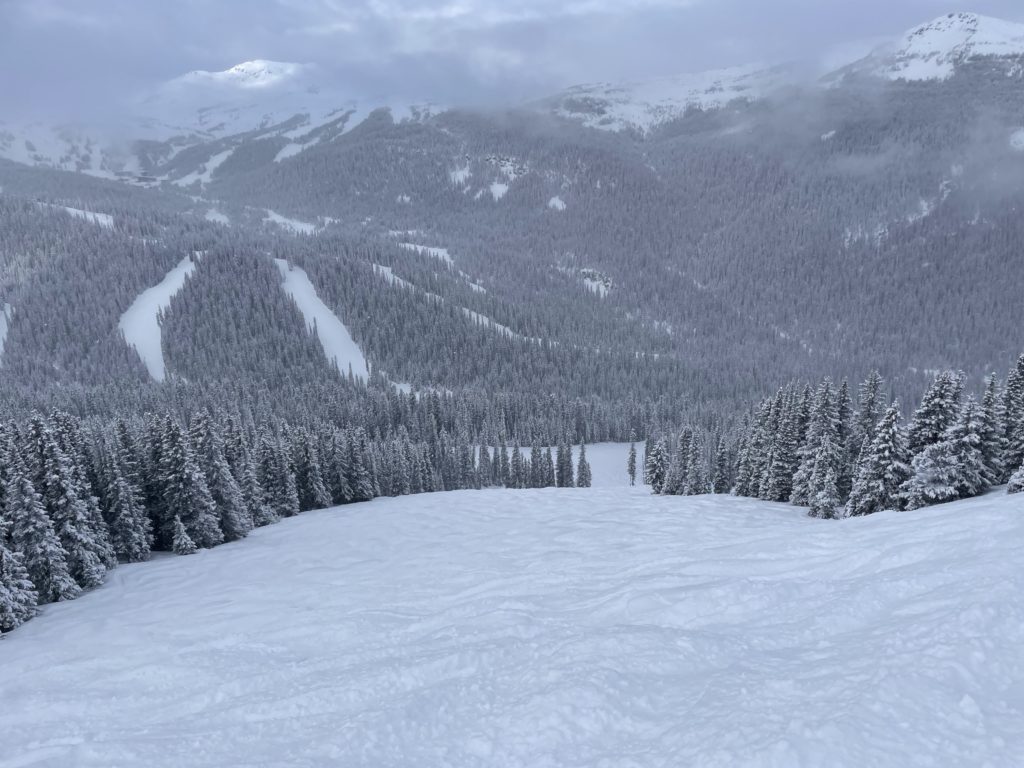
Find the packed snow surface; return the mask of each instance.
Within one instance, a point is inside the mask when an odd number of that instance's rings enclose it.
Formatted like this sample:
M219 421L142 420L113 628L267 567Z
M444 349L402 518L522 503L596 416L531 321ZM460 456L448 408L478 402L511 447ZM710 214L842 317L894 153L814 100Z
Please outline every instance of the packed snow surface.
M401 248L438 259L450 265L455 264L449 251L445 248L428 246L406 242L398 243Z
M274 259L284 280L283 289L294 299L305 319L311 331L315 327L319 340L328 359L333 361L341 374L347 375L350 369L354 376L365 381L369 378L367 362L362 352L343 323L320 298L306 272L282 259Z
M296 234L311 235L316 234L319 228L316 224L311 223L287 217L271 210L266 210L264 220Z
M482 767L870 766L1019 766L1024 744L1024 521L1019 501L1002 494L912 513L889 513L843 522L813 521L793 507L725 497L651 497L640 488L598 487L578 490L473 491L398 498L301 515L214 550L118 568L105 586L73 602L57 604L0 642L0 764L14 766L436 766ZM626 450L617 445L613 457L620 481ZM596 480L602 447L592 446Z
M202 186L212 181L212 176L216 169L228 159L234 151L234 147L231 148L215 154L208 159L205 163L200 166L201 170L194 171L178 179L174 180L174 184L181 186L189 186L198 181Z
M166 377L165 363L162 350L162 337L159 317L160 313L167 310L173 298L184 285L186 278L195 270L195 263L190 257L186 257L166 275L161 282L140 294L120 318L119 327L129 345L135 348L152 378L157 381L164 381Z
M56 206L58 209L63 210L76 218L82 219L90 223L107 228L112 228L114 224L113 216L109 214L93 212L66 206Z

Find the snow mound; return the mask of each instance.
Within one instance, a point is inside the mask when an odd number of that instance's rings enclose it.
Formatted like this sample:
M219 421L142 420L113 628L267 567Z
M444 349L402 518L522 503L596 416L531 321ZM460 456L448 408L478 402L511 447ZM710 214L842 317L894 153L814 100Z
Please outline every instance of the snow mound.
M921 81L947 79L953 75L958 65L984 57L1024 56L1024 25L971 13L953 13L910 30L888 55L878 74L893 80Z
M1024 703L1019 684L1024 663L1023 517L1010 496L998 495L926 510L838 522L813 521L793 507L726 497L650 497L641 489L619 488L462 492L395 498L298 516L212 551L119 568L106 585L76 601L58 604L5 639L0 657L0 763L93 766L355 765L372 766L802 766L1017 765L1024 750Z
M165 362L163 357L161 328L159 318L161 313L168 309L173 298L184 286L186 278L194 272L195 264L191 258L186 257L168 273L160 283L148 289L139 295L121 317L118 325L124 336L126 342L136 350L154 381L163 382L166 377Z
M304 317L311 332L315 329L327 359L333 362L342 375L348 375L349 369L356 378L366 382L369 378L368 367L365 357L346 327L334 313L320 298L306 272L282 259L274 259L283 279L283 288L295 301Z

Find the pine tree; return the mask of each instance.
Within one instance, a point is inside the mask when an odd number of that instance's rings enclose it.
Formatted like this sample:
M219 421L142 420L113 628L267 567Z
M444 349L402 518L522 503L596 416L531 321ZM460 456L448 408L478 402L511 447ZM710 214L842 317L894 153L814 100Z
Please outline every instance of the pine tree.
M645 483L650 485L654 494L661 494L663 489L668 469L668 459L667 450L663 439L658 439L653 445L647 456L645 468Z
M295 433L294 464L296 471L295 482L299 500L299 510L304 511L329 508L332 504L332 499L324 481L319 452L313 438L307 430L300 430ZM397 465L397 457L392 457L391 466ZM394 495L401 493L401 483Z
M963 385L962 376L949 371L939 373L922 400L921 404L913 416L908 433L908 447L913 457L927 448L940 442L948 429L957 420Z
M122 467L120 454L111 457L108 475L108 487L106 495L106 517L113 547L118 558L126 562L141 562L149 558L153 542L150 520L142 505L141 492L129 482Z
M558 487L574 487L574 472L572 455L571 450L567 442L564 440L559 443L557 450L556 469L556 483Z
M109 541L105 527L99 529L92 517L89 506L84 499L70 459L59 446L48 425L37 416L30 422L30 433L37 461L37 481L34 485L63 548L71 575L82 588L90 588L100 585L106 577Z
M821 444L826 434L832 441L831 449L839 450L835 444L837 427L831 382L826 378L817 389L811 409L805 438L798 452L799 463L792 482L791 503L800 506L811 506L813 477L821 450ZM838 464L835 470L838 494Z
M914 509L978 495L989 487L980 434L984 431L984 413L974 398L970 396L965 403L957 420L946 432L941 441L927 447L914 458L912 465L913 475L904 486L903 493L908 509Z
M715 457L714 472L712 482L712 489L714 494L727 494L731 491L730 474L730 460L728 448L724 440L719 439Z
M1005 434L1004 409L1003 400L1000 396L997 378L993 375L987 378L985 391L982 402L983 423L980 434L981 448L986 471L986 480L989 485L1002 483L1006 476L1006 467L1004 462L1007 446Z
M488 446L482 443L479 448L478 469L479 483L481 487L486 488L492 487L494 483L492 464Z
M254 526L245 498L226 458L224 439L206 412L200 412L194 419L189 431L189 441L204 475L208 489L215 505L217 519L225 541L233 541L246 537Z
M523 488L527 487L529 470L524 464L521 447L517 439L514 443L511 454L509 476L509 488Z
M901 503L900 490L911 474L908 453L899 423L900 415L898 403L894 403L887 411L873 432L876 436L869 444L865 435L865 445L860 454L852 492L845 508L845 516L861 516L887 509L897 509Z
M529 469L530 469L529 487L534 488L541 488L545 486L545 482L544 478L545 470L543 454L538 442L534 440L531 446Z
M857 445L862 445L866 439L868 445L873 443L876 433L876 428L882 417L882 412L885 407L884 397L882 391L884 382L878 371L873 370L865 381L860 385L858 395L858 410L856 420L855 438Z
M1010 478L1008 486L1008 493L1013 494L1024 492L1024 462Z
M1006 469L1004 475L1024 463L1024 355L1021 355L1015 366L1008 375L1004 395L1004 405L1003 409L1004 423L1004 465Z
M10 538L14 551L21 556L23 565L35 589L40 603L45 603L73 599L79 595L81 588L71 575L66 556L60 541L32 484L23 467L15 466L5 499L6 514L10 522Z
M246 505L254 525L260 527L278 522L279 518L271 507L267 503L263 488L260 484L255 464L249 451L245 451L242 460L241 488Z
M0 633L9 632L35 616L38 599L38 595L20 556L11 551L5 544L5 537L0 530Z
M635 433L631 437L630 447L627 459L627 473L629 478L630 486L635 486L637 470L637 455L635 441Z
M823 519L834 519L841 504L841 498L838 486L839 478L839 467L842 456L841 450L835 439L833 430L827 429L822 433L811 479L809 491L809 515Z
M591 468L586 456L586 444L581 442L577 469L576 486L582 488L587 488L591 487L592 481L592 477Z
M199 550L190 536L180 517L176 515L173 520L172 550L175 555L189 555L194 554Z
M223 542L224 534L220 527L216 505L210 493L205 476L198 466L188 439L179 425L168 417L165 421L161 453L161 481L163 488L163 508L165 516L159 535L168 548L172 547L176 529L175 518L179 520L196 546L207 549Z
M556 487L555 466L551 448L549 446L543 454L543 468L541 478L543 488Z

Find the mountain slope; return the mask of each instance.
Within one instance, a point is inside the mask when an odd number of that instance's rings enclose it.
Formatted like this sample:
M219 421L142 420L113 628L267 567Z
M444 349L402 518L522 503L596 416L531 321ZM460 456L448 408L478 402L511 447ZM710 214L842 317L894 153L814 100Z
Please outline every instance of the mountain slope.
M1024 517L1005 494L907 513L886 513L837 523L812 520L793 507L722 497L651 497L642 489L619 488L462 492L390 499L296 517L213 551L119 568L109 584L71 603L57 604L4 640L0 663L1 763L211 765L264 763L499 766L542 765L907 765L935 763L1011 765L1024 749L1024 703L1014 685L1022 666L1024 602L1018 553L1024 544ZM593 449L595 480L624 480L625 447Z

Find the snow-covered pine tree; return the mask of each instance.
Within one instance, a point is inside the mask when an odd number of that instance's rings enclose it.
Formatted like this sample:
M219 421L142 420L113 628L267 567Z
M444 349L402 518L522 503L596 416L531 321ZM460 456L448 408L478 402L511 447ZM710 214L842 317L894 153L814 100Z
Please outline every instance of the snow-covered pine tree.
M1005 448L1004 463L1007 473L1024 463L1024 355L1020 355L1015 366L1008 375L1004 394L1004 422Z
M1008 486L1008 493L1013 494L1024 492L1024 463L1022 463L1020 467L1010 478Z
M904 485L902 493L909 510L978 495L990 487L982 449L981 434L985 428L983 411L972 396L965 401L957 420L946 432L940 442L926 447L912 462L913 475Z
M201 411L193 419L189 433L189 440L197 462L201 468L216 509L216 513L225 541L233 541L247 536L254 524L240 487L236 480L226 457L223 436L206 411Z
M837 517L837 511L842 502L838 486L839 478L839 466L842 460L842 451L836 439L834 430L826 427L820 437L818 450L810 483L808 504L810 516L823 519L833 519Z
M70 573L80 586L86 589L100 585L106 577L108 554L111 550L105 525L100 528L92 518L89 506L84 499L70 458L60 447L48 424L37 414L30 420L29 439L37 463L36 480L33 485L43 503L44 508L64 551Z
M240 484L246 506L254 525L260 527L278 522L279 518L274 511L267 503L263 489L259 481L256 466L250 450L246 449L241 460L242 471Z
M690 441L689 449L686 466L686 475L684 491L686 495L700 495L708 493L708 475L705 464L704 445L703 440L698 434L694 434Z
M1000 394L998 380L994 374L986 378L986 385L981 406L983 415L983 426L980 434L981 448L986 469L986 479L990 486L1003 482L1006 477L1005 457L1007 445L1005 431L1004 401Z
M873 370L859 387L858 396L858 408L854 436L858 449L866 440L868 445L874 442L876 428L880 421L885 407L885 398L883 391L884 381L877 370Z
M840 456L837 471L839 496L842 502L848 499L851 491L853 480L854 464L860 445L854 445L855 436L853 420L853 411L848 382L844 379L837 394L836 405L836 443L839 449Z
M577 463L576 480L576 486L582 488L587 488L591 487L592 481L592 475L591 468L586 456L586 444L581 442L580 447L579 458Z
M645 483L650 485L654 494L662 494L668 469L669 458L664 439L659 438L653 444L647 455L645 469Z
M511 454L508 487L513 488L523 488L528 487L529 477L529 469L524 466L524 459L522 455L522 450L518 440L514 441Z
M938 374L924 396L920 405L913 415L908 432L908 447L913 457L927 448L940 442L949 428L958 419L961 395L963 388L963 375L945 371Z
M487 444L481 444L479 448L478 467L479 484L483 488L488 488L494 485L492 463L489 450Z
M299 500L300 511L329 508L333 502L324 481L319 452L312 436L306 429L293 432L294 444L293 448L294 464L296 468L295 482ZM397 469L397 457L393 457L391 464ZM401 492L400 483L396 495Z
M631 440L627 460L627 473L631 487L635 485L637 470L637 455L635 441L635 432L631 436Z
M900 425L900 414L898 402L887 409L878 426L873 429L875 437L869 444L865 436L865 445L860 454L852 492L844 511L844 516L861 516L887 509L898 509L901 502L900 490L910 476L909 457Z
M728 447L724 439L719 438L715 456L714 472L712 482L712 491L716 494L727 494L731 491L730 484L730 459Z
M789 397L784 402L782 411L773 440L774 446L771 452L771 460L767 467L759 494L762 499L779 502L789 501L798 460L798 419L797 402L794 397Z
M691 428L685 428L680 433L676 442L675 448L669 459L669 465L662 488L661 493L665 495L682 495L685 491L685 487L690 445L693 435Z
M556 484L559 487L573 487L574 483L573 476L573 468L571 452L566 440L562 439L558 444L557 449L555 466Z
M187 436L177 423L169 417L165 419L161 453L161 482L163 489L163 509L165 516L157 536L166 548L172 548L175 535L175 518L179 519L195 545L202 548L212 547L224 541L224 534L220 527L216 505L210 493L205 476L198 466Z
M105 495L106 505L104 510L114 552L119 559L126 562L141 562L149 558L153 543L150 519L143 508L141 492L130 483L122 466L120 453L113 453L110 458L107 476L108 487Z
M176 515L173 520L172 526L172 544L171 548L174 554L179 555L188 555L195 554L198 550L198 548L190 536L180 517Z
M0 634L13 630L34 616L38 600L38 594L22 562L22 556L9 549L5 542L6 536L0 530Z
M81 588L71 574L65 552L28 474L22 465L15 463L11 468L11 480L6 490L5 511L10 526L9 535L13 550L21 556L23 565L37 593L39 604L72 599L80 594Z
M539 488L544 487L545 483L544 479L545 469L543 453L537 440L535 439L531 446L529 467L530 471L529 487L534 488Z
M804 441L798 451L798 467L793 477L790 501L794 505L811 506L812 480L818 460L823 436L828 434L833 444L832 448L837 449L835 442L837 430L832 383L827 377L821 383L814 397ZM836 482L838 483L838 467L836 467Z
M544 451L543 458L542 487L548 488L556 486L556 478L554 458L552 453L552 449L549 447Z

